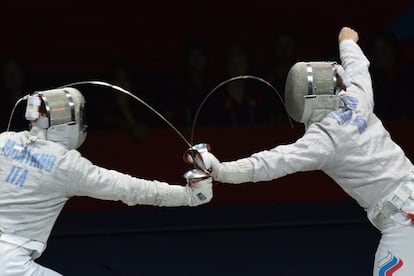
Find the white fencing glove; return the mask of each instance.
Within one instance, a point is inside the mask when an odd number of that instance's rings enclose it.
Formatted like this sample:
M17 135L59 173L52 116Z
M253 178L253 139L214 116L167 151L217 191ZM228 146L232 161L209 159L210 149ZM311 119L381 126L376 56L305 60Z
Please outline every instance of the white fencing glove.
M186 163L189 163L194 165L196 169L200 170L212 176L216 180L220 182L237 184L238 183L251 182L253 179L253 172L254 170L253 165L248 158L240 159L236 161L230 162L225 162L221 163L210 151L210 144L201 143L194 146L189 149L184 153L183 158ZM188 174L185 178L189 179Z
M211 200L213 196L212 187L212 177L208 177L203 179L198 179L185 185L169 185L168 183L162 182L154 181L157 191L156 197L154 201L149 204L159 206L165 206L169 207L182 206L196 206L207 203Z
M211 176L217 181L225 183L237 184L240 183L251 182L253 179L253 174L254 170L252 162L247 158L240 159L235 161L227 162L220 162L212 153L208 152L203 155L203 159L206 159L205 163L207 163L211 166L210 170L211 172Z
M196 206L207 203L211 200L213 196L212 187L212 177L208 177L191 183L190 183L186 185L186 194L188 201L188 205L191 206Z

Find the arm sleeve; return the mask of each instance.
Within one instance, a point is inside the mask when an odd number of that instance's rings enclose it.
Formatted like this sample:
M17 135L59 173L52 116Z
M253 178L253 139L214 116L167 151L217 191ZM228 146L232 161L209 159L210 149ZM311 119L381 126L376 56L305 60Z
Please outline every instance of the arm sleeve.
M353 92L358 93L358 96L364 98L369 111L372 112L374 104L372 85L372 83L369 71L369 66L370 64L368 60L357 43L351 40L343 40L339 45L339 50L341 62L344 69L351 80L352 85L347 91L349 90Z
M220 182L228 183L232 184L236 184L248 182L252 182L253 178L253 165L249 159L250 158L243 158L235 161L225 162L221 163L220 169L217 175L216 180Z
M168 206L182 206L189 205L189 201L187 187L180 185L170 185L164 182L153 180L147 180L138 178L112 170L110 170L94 165L88 160L80 156L72 157L70 159L72 173L66 187L66 191L69 197L74 196L86 196L98 199L107 200L120 201L130 206L140 204L145 205Z
M292 144L286 145L281 145L267 151L263 151L252 155L249 159L252 163L254 168L253 182L266 181L279 178L283 176L297 172L304 171L318 170L323 168L329 162L335 147L328 135L318 127L318 124L312 124L308 129L304 136Z

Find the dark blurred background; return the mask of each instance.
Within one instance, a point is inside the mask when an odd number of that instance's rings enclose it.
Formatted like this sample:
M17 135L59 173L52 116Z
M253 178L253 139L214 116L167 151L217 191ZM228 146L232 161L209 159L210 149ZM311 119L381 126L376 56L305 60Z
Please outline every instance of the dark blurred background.
M148 103L172 123L189 141L195 113L203 98L221 82L238 75L254 75L270 82L283 98L284 82L288 69L298 60L338 60L337 34L342 26L350 26L359 32L360 44L370 61L376 102L375 111L410 158L414 155L412 131L414 110L411 106L414 89L411 79L414 41L414 5L407 1L379 3L375 1L358 1L334 2L325 0L307 1L116 1L14 1L6 0L1 3L0 15L2 76L0 84L2 121L0 127L5 130L12 107L18 98L25 94L83 80L103 80L123 87ZM237 185L214 184L215 197L211 203L195 208L162 208L146 206L128 207L118 202L108 202L85 198L71 198L58 220L46 251L38 261L66 275L371 275L371 269L379 234L368 222L362 209L326 176L319 172L293 174L271 182ZM143 105L123 95L102 87L81 86L87 101L89 134L80 152L96 164L140 177L184 184L183 173L190 168L180 159L187 146L165 122ZM296 124L292 128L279 98L270 87L253 80L238 80L222 87L206 101L197 118L193 143L208 142L219 159L226 161L247 156L256 151L295 141L303 132L303 126ZM28 128L21 111L13 117L12 130Z

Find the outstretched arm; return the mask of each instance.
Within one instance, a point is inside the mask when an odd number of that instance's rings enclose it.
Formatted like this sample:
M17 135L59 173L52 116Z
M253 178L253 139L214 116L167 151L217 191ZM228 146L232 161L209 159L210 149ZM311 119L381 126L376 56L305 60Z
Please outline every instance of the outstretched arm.
M359 109L364 112L372 112L374 103L373 100L373 95L371 79L369 71L369 66L370 64L368 60L357 43L359 40L359 36L356 31L348 27L343 27L338 34L339 52L342 65L350 79L352 86L347 90L347 94L353 94L359 98L364 99L363 104L361 101L360 104Z
M212 181L211 177L204 179L197 183L184 185L171 185L165 182L154 180L149 180L137 178L114 170L110 170L94 165L88 160L82 157L78 154L71 154L68 158L73 160L61 165L65 171L71 171L70 176L66 181L64 188L68 197L75 196L86 196L98 199L106 200L121 201L129 206L139 204L144 205L167 206L195 206L207 203L212 199Z

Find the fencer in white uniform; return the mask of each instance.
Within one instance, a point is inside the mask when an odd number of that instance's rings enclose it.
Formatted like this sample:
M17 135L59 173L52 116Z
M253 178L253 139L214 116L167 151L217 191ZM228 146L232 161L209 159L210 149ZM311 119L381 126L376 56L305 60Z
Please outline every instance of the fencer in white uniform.
M85 99L75 87L37 92L27 98L26 118L31 121L31 127L29 131L15 132L7 131L0 134L0 276L14 276L62 275L38 264L34 260L41 255L45 248L56 219L67 201L73 196L86 196L98 199L120 201L128 205L139 204L161 206L195 206L209 202L212 197L212 181L211 176L196 183L189 182L185 185L172 185L159 181L142 179L94 165L76 150L85 141L86 129L83 119Z
M295 120L305 124L305 134L293 144L283 145L253 154L249 157L227 162L220 162L211 152L202 157L212 164L212 174L215 180L224 183L236 183L267 181L300 171L321 170L329 176L365 210L369 219L382 233L375 257L373 275L414 276L414 226L411 220L414 209L413 195L414 187L414 170L412 164L403 151L392 139L382 123L373 112L374 98L369 70L369 62L357 43L359 39L358 33L351 28L343 27L338 36L341 65L327 62L299 62L292 66L287 77L285 96L287 112ZM392 90L389 98L392 100Z

